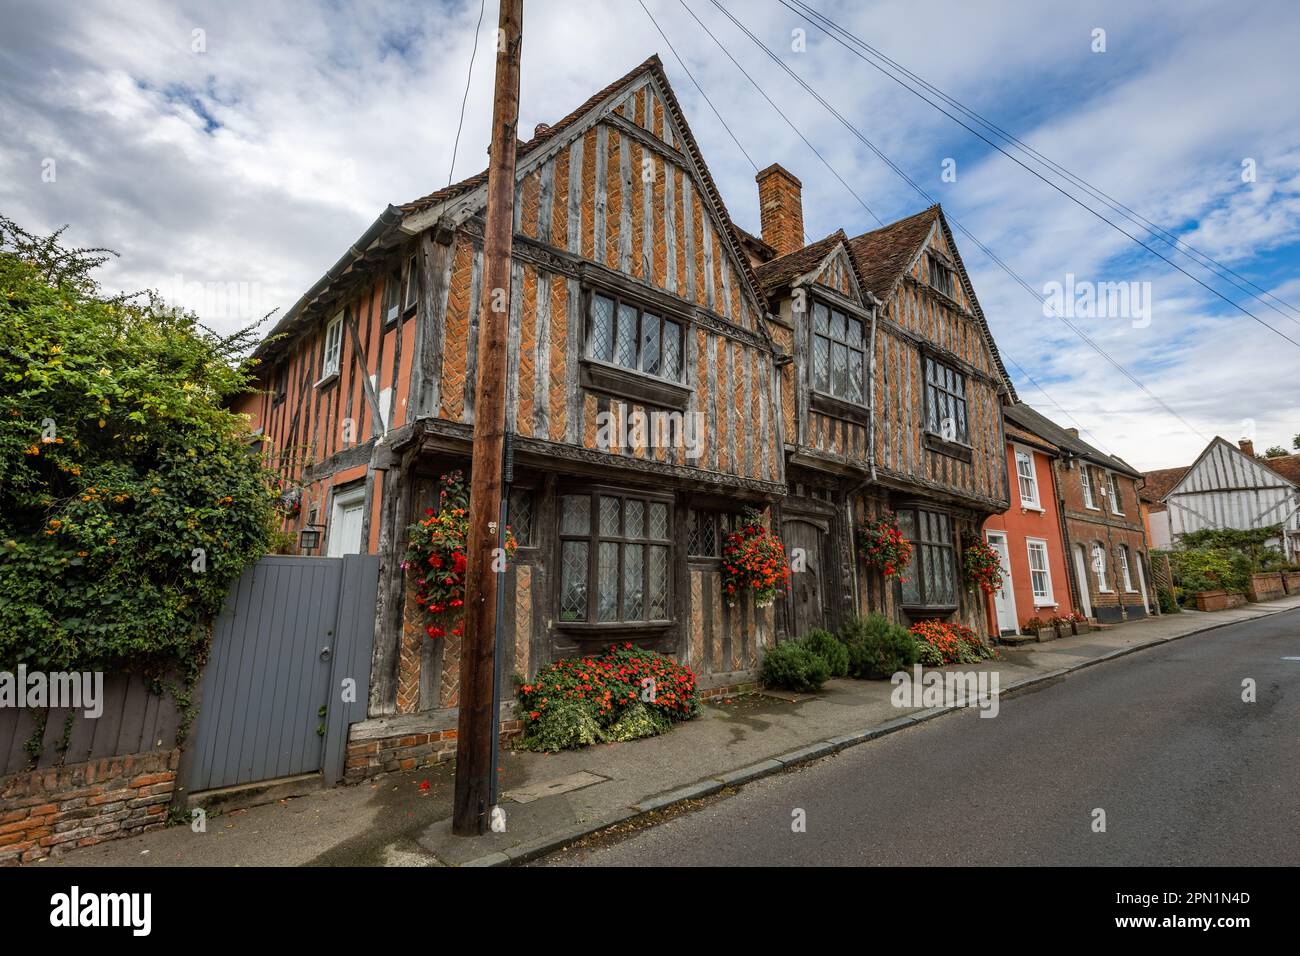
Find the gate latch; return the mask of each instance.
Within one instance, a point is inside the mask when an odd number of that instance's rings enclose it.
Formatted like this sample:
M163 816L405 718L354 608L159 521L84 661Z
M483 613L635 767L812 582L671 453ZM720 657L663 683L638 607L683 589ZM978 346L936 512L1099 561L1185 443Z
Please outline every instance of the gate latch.
M327 645L320 650L320 661L329 661L332 653L331 648Z

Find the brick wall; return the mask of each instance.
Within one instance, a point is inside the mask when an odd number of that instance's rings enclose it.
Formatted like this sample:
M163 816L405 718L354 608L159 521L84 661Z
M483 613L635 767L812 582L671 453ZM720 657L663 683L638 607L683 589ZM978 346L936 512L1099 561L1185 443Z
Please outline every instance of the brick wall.
M445 729L423 729L371 739L355 739L350 741L346 750L344 783L353 783L384 773L411 770L453 760L455 756L458 735L454 725ZM522 722L518 720L503 720L501 726L501 746L507 749L522 732Z
M60 855L68 850L163 827L174 786L180 749L100 759L74 765L16 773L0 778L0 866Z
M1092 616L1103 623L1112 623L1142 616L1146 613L1142 598L1138 563L1147 561L1147 543L1143 521L1138 505L1137 480L1122 475L1118 477L1123 515L1112 513L1109 495L1102 496L1100 489L1106 481L1106 471L1090 464L1095 508L1089 508L1085 502L1079 470L1085 463L1076 460L1069 469L1057 464L1058 487L1064 507L1065 522L1070 551L1068 556L1071 573L1075 571L1073 548L1081 543L1085 550L1085 580L1078 583L1081 589L1086 587L1092 608ZM1092 566L1094 542L1100 543L1106 555L1105 576L1109 590L1102 591ZM1124 588L1119 553L1121 546L1128 549L1133 592ZM1147 567L1146 581L1149 600L1155 601L1152 577Z

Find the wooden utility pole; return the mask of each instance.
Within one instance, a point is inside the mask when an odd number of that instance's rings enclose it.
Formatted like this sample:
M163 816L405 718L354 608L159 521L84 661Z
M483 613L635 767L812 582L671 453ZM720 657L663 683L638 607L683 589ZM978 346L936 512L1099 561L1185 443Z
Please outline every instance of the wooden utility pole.
M500 523L507 392L508 320L510 309L511 263L523 0L500 0L492 133L488 178L477 377L472 451L469 532L460 674L457 758L452 829L456 835L471 836L485 832L490 808L494 690L497 570L494 566L494 552L504 541Z

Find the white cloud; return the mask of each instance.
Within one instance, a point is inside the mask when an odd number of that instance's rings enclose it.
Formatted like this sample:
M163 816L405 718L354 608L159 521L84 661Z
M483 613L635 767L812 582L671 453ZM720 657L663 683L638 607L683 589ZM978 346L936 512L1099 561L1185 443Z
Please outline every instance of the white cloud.
M438 4L281 2L82 4L73 9L4 0L0 60L0 209L32 230L68 225L71 241L119 251L105 278L118 288L169 287L176 281L247 284L257 307L290 306L389 203L402 203L446 184L478 7L472 0ZM905 0L864 5L812 1L874 45L1157 222L1184 230L1188 241L1293 302L1300 300L1295 268L1300 234L1300 107L1292 48L1300 13L1283 2L1246 8L1198 2L1148 8L1116 1L1071 9L1032 2L930 5L923 17ZM1067 273L1097 281L1151 281L1155 313L1147 329L1113 318L1079 324L1205 435L1230 433L1254 418L1262 445L1285 443L1300 427L1294 349L1059 196L778 4L732 4L727 7L1036 288ZM559 117L652 53L659 51L734 218L746 229L758 229L754 173L635 2L531 3L526 11L520 134ZM999 344L1110 450L1143 468L1189 462L1203 445L1097 357L959 234L958 241ZM779 161L803 178L808 235L875 225L675 0L645 1L758 166ZM705 0L687 2L870 206L888 221L925 203L783 75ZM456 164L457 178L483 168L489 125L495 4L488 4ZM1300 327L1255 301L1246 307L1299 340ZM1071 421L1022 381L1021 396L1066 425ZM959 181L945 185L938 177L945 157L958 157ZM1107 29L1107 53L1089 50L1093 27ZM1256 159L1258 182L1241 182L1241 160ZM807 53L791 53L791 30L807 31ZM41 162L56 159L57 182L41 182ZM204 30L206 52L191 51L195 29Z

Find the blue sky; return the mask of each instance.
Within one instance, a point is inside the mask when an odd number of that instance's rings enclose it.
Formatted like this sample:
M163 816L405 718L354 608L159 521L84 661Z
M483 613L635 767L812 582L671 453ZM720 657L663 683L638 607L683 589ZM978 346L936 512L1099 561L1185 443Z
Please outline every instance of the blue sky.
M0 52L0 209L30 229L49 230L67 222L71 240L118 250L107 281L123 288L159 287L226 329L293 303L388 204L406 201L446 183L479 4L281 2L68 4L1 1ZM1300 75L1293 66L1300 7L1290 3L935 3L817 1L812 4L935 85L1153 221L1291 304L1300 306ZM1050 393L1050 400L1011 365L1021 397L1064 425L1080 422L1100 446L1143 469L1189 463L1210 436L1253 437L1258 448L1289 442L1300 429L1299 350L1145 252L826 37L775 0L720 1L1036 291L1054 282L1150 284L1149 316L1085 315L1073 321L1192 426L1188 429L1102 360L961 234L958 245L1000 348ZM753 232L759 227L754 169L702 99L636 0L526 4L521 131L557 118L653 52L659 52L735 221ZM754 89L676 0L644 1L757 166L780 161L804 181L806 231L814 239L841 227L853 235L876 223ZM925 206L924 201L776 67L707 0L685 0L870 207L887 222ZM488 36L497 14L488 4L456 166L458 179L485 163L492 78ZM1180 257L1180 264L1299 342L1300 316L1276 312ZM955 161L956 180L943 178L946 160Z

